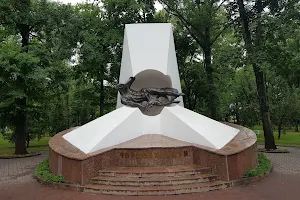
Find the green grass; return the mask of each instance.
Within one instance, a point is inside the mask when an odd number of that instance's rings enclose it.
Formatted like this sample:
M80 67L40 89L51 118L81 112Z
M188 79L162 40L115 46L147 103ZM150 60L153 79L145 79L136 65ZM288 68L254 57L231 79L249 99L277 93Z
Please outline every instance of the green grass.
M258 130L262 131L263 129L262 125L256 125L250 128L253 130Z
M300 146L300 132L296 132L292 130L286 130L285 133L281 133L281 137L279 141L278 138L278 132L274 131L274 134L275 142L277 145L292 146ZM258 144L264 144L264 142L263 129L261 125L257 125L255 126L250 128L253 130L260 130L260 134L258 135L257 136L257 140Z
M51 137L44 137L39 140L35 139L37 140L30 141L30 144L28 149L27 150L31 152L35 152L43 150L48 150L48 142L50 138ZM15 144L11 143L3 138L1 134L0 137L0 154L13 154L14 152L14 145Z
M253 169L248 170L243 176L243 178L247 178L252 177L265 175L264 174L269 171L270 167L270 160L262 153L258 153L258 167Z
M69 182L65 180L63 176L59 176L55 175L54 174L50 172L49 167L49 159L47 158L39 164L36 168L35 171L35 175L42 179L42 180L48 182L63 183L67 183Z
M279 141L278 138L278 133L274 133L275 143L278 145L295 146L300 146L300 133L295 132L291 132L287 131L285 134L281 134L281 137ZM260 144L264 144L264 138L262 130L258 136L257 134L257 142Z

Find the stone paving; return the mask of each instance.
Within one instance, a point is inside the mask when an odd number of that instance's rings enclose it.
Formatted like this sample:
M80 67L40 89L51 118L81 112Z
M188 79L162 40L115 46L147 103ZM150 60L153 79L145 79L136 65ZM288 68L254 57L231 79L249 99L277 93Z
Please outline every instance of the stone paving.
M265 155L272 161L273 166L273 170L277 172L288 174L300 174L300 150L299 148L283 147L279 147L282 148L286 149L291 153L269 153Z
M47 151L43 151L39 156L28 157L26 158L6 159L0 159L0 187L9 185L14 184L27 183L27 182L32 180L32 177L33 171L36 165L40 162L48 155Z
M60 190L53 188L44 186L36 182L32 177L34 167L47 156L47 152L43 152L40 156L26 158L12 159L0 159L0 200L55 200L129 200L133 199L142 200L148 200L152 199L159 200L187 199L192 200L200 199L211 200L220 199L224 200L228 199L233 200L265 200L269 199L276 200L300 200L300 192L299 188L300 182L300 149L292 148L286 148L291 152L287 154L267 154L274 166L274 172L266 178L260 181L241 187L236 187L225 190L194 194L170 196L148 197L120 196L102 195L83 193L66 190Z

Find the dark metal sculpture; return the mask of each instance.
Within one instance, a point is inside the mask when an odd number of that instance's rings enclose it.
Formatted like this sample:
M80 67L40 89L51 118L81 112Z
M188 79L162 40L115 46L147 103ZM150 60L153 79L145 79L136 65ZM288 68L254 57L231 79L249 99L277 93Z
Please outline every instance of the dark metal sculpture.
M130 88L132 84L135 80L135 77L130 77L128 81L126 83L122 84L118 84L116 87L119 92L120 92L121 96L121 102L122 104L127 105L131 107L137 107L139 108L143 111L148 111L154 106L165 106L169 105L173 103L178 103L181 101L175 101L176 98L185 94L179 93L177 89L171 88L143 88L139 91L136 91Z

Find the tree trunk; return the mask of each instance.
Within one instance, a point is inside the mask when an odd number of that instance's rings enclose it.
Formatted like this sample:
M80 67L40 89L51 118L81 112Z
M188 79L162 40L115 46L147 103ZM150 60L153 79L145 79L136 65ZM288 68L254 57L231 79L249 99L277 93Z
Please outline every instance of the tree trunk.
M193 109L191 108L192 102L191 104L190 90L188 86L187 88L186 92L187 91L186 95L187 99L186 97L188 103L187 104L187 108L191 110Z
M195 95L194 101L192 105L192 110L195 111L198 99Z
M19 154L18 155L22 154L26 154L28 153L26 149L26 110L25 112L26 106L26 98L21 98L23 99L18 99L16 100L17 108L15 119L15 135L16 139L15 144L15 154Z
M243 35L246 49L252 63L256 79L256 83L259 100L260 108L261 113L262 117L263 126L265 142L265 148L268 150L277 148L275 144L270 116L269 106L266 87L265 82L265 76L258 63L254 61L254 46L252 42L250 29L249 28L249 21L248 16L246 10L244 6L244 0L237 0L238 4L240 17L243 29ZM258 45L261 32L260 27L262 25L258 25L256 39L256 45ZM262 13L261 1L257 0L257 6L258 14Z
M217 120L217 102L216 89L214 85L213 77L213 73L211 57L212 56L211 52L212 50L210 45L207 45L209 46L205 49L204 50L204 61L205 69L207 77L208 85L209 89L208 96L208 104L210 112L210 117L213 119Z
M70 109L69 105L70 107L69 102L69 91L66 96L66 100L67 114L67 127L70 128Z
M15 135L16 139L15 144L15 154L26 154L28 153L26 147L26 139L27 134L26 126L27 124L26 115L27 99L28 98L24 97L23 98L15 100L17 109L15 117ZM23 49L24 52L28 52L29 37L30 29L29 25L23 24L19 24L16 26L18 26L22 39L21 41ZM26 84L24 78L23 78L19 76L17 79L17 83L18 87L24 91L24 95L26 95ZM21 69L25 66L20 66Z
M264 134L265 144L265 148L268 150L277 148L275 144L275 142L273 134L272 126L270 118L269 104L267 94L264 75L260 68L255 64L253 64L256 80L256 84L257 88L259 101L261 114L262 114L262 118Z
M298 132L299 132L299 120L296 120L295 127L295 131Z
M185 96L184 101L185 99L185 105L188 109L192 110L191 105L192 105L191 101L191 97L190 94L191 94L190 90L191 90L187 83L186 78L183 78L183 79L185 83L185 89L184 93L185 91Z
M103 78L100 82L100 116L103 116L104 114L104 95L105 91L104 86L104 81Z
M81 126L80 119L80 111L78 111L77 114L77 126Z
M278 125L278 140L280 140L282 127L282 120L283 120L281 117Z
M241 122L239 112L237 108L236 113L236 123L239 125L241 125Z

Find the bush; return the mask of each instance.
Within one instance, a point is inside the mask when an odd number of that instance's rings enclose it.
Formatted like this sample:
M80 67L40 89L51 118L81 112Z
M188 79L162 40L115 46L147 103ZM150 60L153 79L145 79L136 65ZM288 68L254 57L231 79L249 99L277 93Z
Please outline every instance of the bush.
M54 174L50 172L49 167L49 159L47 158L38 165L35 170L35 175L39 177L44 181L48 182L63 183L67 183L69 182L65 180L63 176L59 176L55 175Z
M265 174L270 168L270 160L262 153L258 153L258 167L253 169L248 170L243 176L243 178L253 177L256 176L261 176Z
M15 143L15 135L13 130L8 128L3 128L2 131L2 137L6 140L7 140L11 143Z

